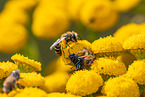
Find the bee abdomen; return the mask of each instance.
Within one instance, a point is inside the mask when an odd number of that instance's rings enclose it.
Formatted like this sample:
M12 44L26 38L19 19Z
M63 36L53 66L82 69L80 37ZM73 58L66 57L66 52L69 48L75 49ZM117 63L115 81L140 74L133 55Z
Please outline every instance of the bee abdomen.
M61 56L62 52L61 51L61 47L62 46L58 45L56 46L55 47L55 53L59 56Z

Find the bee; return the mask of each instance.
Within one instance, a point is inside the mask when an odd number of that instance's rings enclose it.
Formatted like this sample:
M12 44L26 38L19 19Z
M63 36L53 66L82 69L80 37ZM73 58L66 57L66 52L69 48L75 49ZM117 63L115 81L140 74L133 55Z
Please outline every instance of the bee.
M75 55L74 53L69 55L69 57L72 62L72 64L73 62L76 68L76 71L81 70L85 68L89 68L91 65L91 64L96 58L93 52L92 53L89 49L85 48L85 50L78 51ZM81 55L82 56L79 55L80 53Z
M7 94L14 89L15 89L15 86L18 85L17 82L20 78L20 71L18 70L16 70L12 72L5 80L3 84L3 91L7 93Z
M63 41L61 40L65 40L65 43L68 44L68 42L72 41L73 42L77 42L78 36L81 40L80 36L75 32L73 31L71 32L67 32L61 35L61 38L59 39L54 43L53 44L50 48L51 51L54 47L55 49L55 46L59 44L61 42Z
M69 45L68 44L68 42L77 42L78 37L81 39L79 35L73 31L71 32L67 32L61 35L61 38L59 39L55 42L53 44L50 48L51 51L54 47L55 49L55 53L60 56L61 56L62 52L62 45L60 45L61 42L65 40L65 44ZM64 49L65 45L63 45L63 47Z
M62 55L61 46L62 45L58 44L55 46L55 53L59 56L61 56Z

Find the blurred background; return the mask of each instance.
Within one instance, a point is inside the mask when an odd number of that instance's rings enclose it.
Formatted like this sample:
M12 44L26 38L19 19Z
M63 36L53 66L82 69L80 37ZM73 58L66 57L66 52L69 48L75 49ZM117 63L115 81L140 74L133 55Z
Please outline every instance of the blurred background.
M43 64L41 68L44 68L54 60L58 58L54 51L49 50L49 47L64 33L68 31L75 31L80 35L82 39L92 42L100 37L104 37L109 35L113 35L118 29L124 25L131 23L140 24L145 23L145 0L0 0L0 62L9 60L12 61L11 56L16 53L19 53L32 59L39 61Z

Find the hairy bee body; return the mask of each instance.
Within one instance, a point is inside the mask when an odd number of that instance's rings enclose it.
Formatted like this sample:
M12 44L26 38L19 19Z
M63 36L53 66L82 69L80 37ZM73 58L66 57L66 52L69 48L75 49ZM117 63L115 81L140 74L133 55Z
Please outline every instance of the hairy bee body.
M64 34L60 37L65 37L66 43L71 42L69 41L76 42L77 42L78 36L78 34L74 32L68 32Z
M81 70L85 68L86 69L90 67L92 62L94 61L96 57L95 57L94 53L89 50L90 49L85 48L85 50L79 51L75 54L70 54L69 57L72 63L74 63L75 67L76 67L76 71ZM77 55L80 54L82 55Z
M62 54L61 49L61 45L59 44L58 43L55 47L55 53L59 56L63 55Z
M67 32L61 35L61 38L59 39L55 42L53 44L50 48L51 51L54 47L55 49L55 45L56 47L59 43L60 45L60 41L61 43L64 39L65 41L65 42L68 46L68 42L77 42L78 36L80 37L78 34L73 31L71 32Z
M20 78L19 70L16 70L12 72L11 75L6 78L3 84L3 91L7 93L8 93L14 89L15 89L15 87L17 84L17 82Z
M83 60L82 58L79 58L80 56L74 54L70 54L69 57L72 62L72 64L73 62L76 68L76 71L84 69L83 68L83 63L84 65Z

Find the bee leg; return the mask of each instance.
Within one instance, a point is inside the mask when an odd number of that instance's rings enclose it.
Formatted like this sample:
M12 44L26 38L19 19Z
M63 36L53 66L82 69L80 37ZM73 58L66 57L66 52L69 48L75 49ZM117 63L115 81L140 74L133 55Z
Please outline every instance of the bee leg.
M79 63L80 63L80 59L75 65L76 66L76 70L77 72L80 68L81 70L81 67Z
M92 62L95 60L93 59L90 61L89 62L88 66L90 67Z
M20 84L18 83L16 84L19 89L21 89L22 88Z

